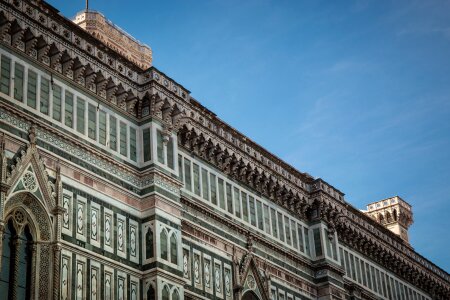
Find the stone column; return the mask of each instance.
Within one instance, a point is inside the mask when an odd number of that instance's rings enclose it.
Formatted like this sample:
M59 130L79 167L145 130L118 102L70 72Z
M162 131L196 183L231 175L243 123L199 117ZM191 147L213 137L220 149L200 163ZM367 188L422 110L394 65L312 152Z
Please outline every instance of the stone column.
M58 300L59 298L61 285L60 282L60 269L61 251L62 247L60 243L61 233L62 215L66 210L61 206L62 200L62 187L61 180L59 162L57 168L57 204L53 211L55 219L55 242L53 245L53 296L54 300Z
M4 206L6 198L6 193L5 189L7 188L4 184L0 183L0 219L3 223L4 220L3 219L4 216L3 215Z
M36 286L39 284L36 282L36 278L37 268L36 270L37 264L36 265L37 259L37 244L35 243L31 243L30 247L31 249L31 258L32 264L31 271L32 269L31 280L31 284L30 299L34 299L35 298L35 294Z
M54 271L53 281L53 285L54 285L53 289L54 293L53 294L53 298L54 300L58 300L59 299L60 285L60 259L62 246L58 243L53 245L54 259L54 268L53 273Z
M13 241L14 249L14 262L13 260L14 266L13 277L12 277L10 282L10 286L12 289L11 300L16 300L17 298L18 279L19 263L19 249L22 242L17 236L16 236Z
M1 271L2 262L2 258L3 252L2 254L3 246L3 237L5 229L5 226L3 222L0 222L0 269Z

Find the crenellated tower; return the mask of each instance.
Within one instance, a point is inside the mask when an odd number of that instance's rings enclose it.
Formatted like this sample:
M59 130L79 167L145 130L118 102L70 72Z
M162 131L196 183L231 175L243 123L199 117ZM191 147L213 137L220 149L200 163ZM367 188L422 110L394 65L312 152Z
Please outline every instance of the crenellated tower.
M365 213L376 220L379 223L399 236L405 241L409 243L408 229L413 223L413 216L412 209L411 205L398 196L395 196L390 198L384 199L367 205L367 210Z

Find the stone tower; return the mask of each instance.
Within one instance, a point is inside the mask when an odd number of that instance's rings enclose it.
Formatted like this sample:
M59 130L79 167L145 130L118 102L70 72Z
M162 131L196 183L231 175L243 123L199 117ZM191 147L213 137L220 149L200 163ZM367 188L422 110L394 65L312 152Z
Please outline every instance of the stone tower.
M365 213L374 219L379 223L399 236L405 241L409 243L408 229L413 222L413 215L411 207L408 203L398 196L393 197L389 198L372 203L367 205L367 210Z
M137 40L107 19L106 19L104 15L96 11L90 10L83 10L76 15L73 22L100 40L110 48L114 50L144 70L152 66L152 51L150 47Z

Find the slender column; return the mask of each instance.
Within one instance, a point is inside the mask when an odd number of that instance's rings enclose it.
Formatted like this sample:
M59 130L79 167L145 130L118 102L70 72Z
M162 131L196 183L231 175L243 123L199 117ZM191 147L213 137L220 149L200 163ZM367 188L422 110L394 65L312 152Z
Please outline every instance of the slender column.
M14 267L13 276L10 283L11 287L12 287L11 300L16 300L17 298L18 279L19 267L19 251L22 241L16 236L13 241L14 249Z
M3 213L4 206L6 199L6 194L8 187L0 182L0 219L2 222L2 224L4 220L2 219L4 218Z
M60 296L61 285L60 282L60 269L61 251L62 247L60 243L61 233L62 215L66 212L62 204L62 196L63 198L62 190L61 171L59 162L58 160L56 167L56 183L57 193L56 202L56 206L53 212L56 220L55 225L56 240L53 246L54 264L53 291L53 296L54 300L58 300Z
M3 238L5 227L3 223L4 222L0 222L0 269L1 271L2 262L2 258L3 252L2 254L3 246Z
M30 245L31 249L31 258L32 264L31 273L32 271L31 277L31 281L30 288L31 286L30 295L30 299L35 299L35 293L36 287L38 284L36 281L36 277L37 269L36 271L37 263L36 265L37 259L37 244L35 243L33 243Z
M54 254L54 268L53 273L54 271L53 285L54 285L53 289L54 291L53 296L54 300L58 300L59 299L60 285L60 257L62 246L58 243L54 244L53 248Z

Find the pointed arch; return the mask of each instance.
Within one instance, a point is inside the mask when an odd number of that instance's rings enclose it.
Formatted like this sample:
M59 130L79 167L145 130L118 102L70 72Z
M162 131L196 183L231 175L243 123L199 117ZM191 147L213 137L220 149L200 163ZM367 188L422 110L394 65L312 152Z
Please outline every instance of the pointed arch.
M51 242L55 239L53 224L54 213L57 206L57 190L54 183L50 180L43 161L38 152L36 145L36 130L35 126L30 126L29 134L30 144L25 148L21 148L13 158L13 163L9 168L10 172L2 174L1 182L8 188L0 218L6 221L12 220L16 228L18 240L22 241L20 248L14 249L20 255L16 257L15 263L21 266L13 277L14 291L25 295L29 294L29 298L48 299L53 289L53 282L51 276L58 276L59 270L55 265ZM0 249L3 250L3 245Z
M146 259L150 259L153 258L154 254L153 245L154 244L153 241L154 237L153 236L153 232L151 226L149 226L145 236L145 256Z
M165 284L162 290L161 299L164 300L170 300L170 294L169 287L166 285Z
M386 221L388 222L392 222L392 218L390 213L388 210L386 213Z
M28 222L30 222L29 218L22 209L17 209L7 217L7 225L4 234L4 239L2 247L2 266L0 278L0 295L10 298L15 298L24 299L31 299L33 294L33 286L35 286L33 279L33 263L36 259L34 252L34 239Z
M11 269L11 261L13 258L13 237L17 234L11 220L9 220L6 224L4 233L3 234L2 255L1 259L2 263L1 265L0 282L0 294L4 296L10 297L9 294L9 288L11 284L11 275L10 277Z
M22 149L15 155L13 159L16 163L11 166L11 171L5 179L6 182L10 188L7 193L7 200L5 203L20 191L26 191L32 193L43 205L46 211L49 213L56 207L56 192L55 185L49 180L48 173L41 157L33 141L26 149ZM35 129L32 125L30 128L30 138L35 140Z
M178 291L179 290L175 288L172 292L171 300L180 300L180 296Z
M160 233L160 257L163 259L168 260L168 234L166 229L162 229Z
M34 236L37 241L51 241L53 238L53 230L51 220L48 213L43 205L36 196L28 192L19 192L7 199L4 208L4 213L5 219L9 219L13 214L19 210L24 214L33 236Z
M252 291L248 291L243 295L242 300L259 300L258 296Z
M177 236L175 232L173 232L170 237L170 262L174 264L178 265L178 249L177 244L178 246L177 237Z
M250 299L254 299L269 300L270 298L268 292L268 278L259 271L258 266L252 253L253 252L249 252L246 257L243 258L241 267L242 271L239 276L243 280L238 284L242 287L238 292L240 296L245 295L250 292L249 296L255 294L258 298L248 298Z
M149 287L147 291L147 300L156 300L155 291L155 290L152 284L150 282Z

